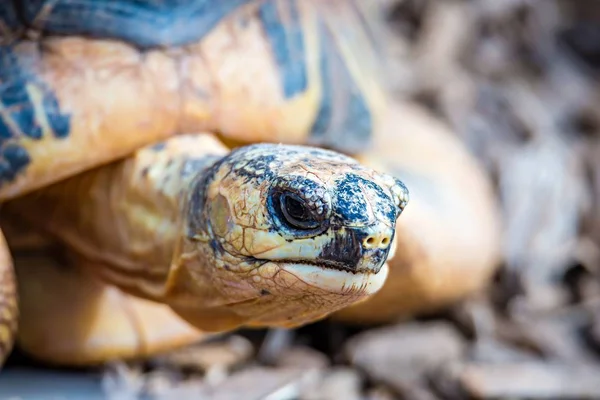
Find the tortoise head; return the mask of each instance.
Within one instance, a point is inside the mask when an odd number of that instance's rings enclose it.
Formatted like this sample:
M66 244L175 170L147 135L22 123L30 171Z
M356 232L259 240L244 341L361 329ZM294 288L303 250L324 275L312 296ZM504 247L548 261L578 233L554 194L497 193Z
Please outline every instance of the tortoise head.
M303 146L258 144L237 149L218 161L194 181L186 209L185 242L179 255L181 273L174 284L198 289L205 296L187 296L191 299L202 299L200 304L188 304L173 308L191 323L203 329L221 329L240 325L257 326L272 325L289 327L312 321L367 297L381 288L387 276L386 260L394 248L395 223L408 201L408 190L399 180L365 167L353 159L332 151Z

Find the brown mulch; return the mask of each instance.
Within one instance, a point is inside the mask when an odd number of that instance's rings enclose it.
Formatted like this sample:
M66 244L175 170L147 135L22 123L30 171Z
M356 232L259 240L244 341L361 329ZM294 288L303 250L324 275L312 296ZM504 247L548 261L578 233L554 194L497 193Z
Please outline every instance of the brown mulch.
M388 0L389 50L394 61L388 66L397 96L424 104L456 132L493 177L502 206L505 229L505 262L489 292L436 314L395 325L365 329L325 321L293 331L246 331L141 363L108 365L101 385L113 398L194 399L353 399L357 400L503 398L519 399L600 398L600 34L600 2L588 0Z

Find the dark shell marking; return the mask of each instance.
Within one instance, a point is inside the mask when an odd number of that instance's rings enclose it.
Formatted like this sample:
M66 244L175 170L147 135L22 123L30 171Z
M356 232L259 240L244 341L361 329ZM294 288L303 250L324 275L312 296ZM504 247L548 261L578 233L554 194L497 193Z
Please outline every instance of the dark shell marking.
M347 0L349 5L353 9L353 14L357 17L369 43L369 45L374 52L374 55L384 60L387 56L387 41L382 39L385 37L385 25L379 22L385 20L387 13L384 7L373 2L361 0Z
M193 1L173 0L151 0L90 1L58 0L51 2L44 0L15 1L23 25L46 34L75 35L123 40L142 49L183 45L200 40L220 22L241 6L251 3L259 4L258 15L278 66L284 98L290 99L305 92L308 87L306 51L297 0L268 0L261 2L254 0L197 0ZM321 47L320 56L320 82L323 91L318 113L313 124L310 144L332 148L345 152L356 153L370 144L373 126L371 112L365 99L353 79L334 37L340 32L333 32L323 21L319 29ZM363 9L355 5L354 11L360 22L364 20ZM368 25L364 23L360 27L369 35ZM14 26L14 16L6 19Z
M27 68L34 63L21 54L17 60L9 41L18 39L25 30L35 31L43 36L48 35L79 35L98 38L123 40L142 49L182 45L199 41L224 19L233 15L241 7L248 4L256 5L255 14L262 25L266 40L269 44L280 74L282 95L288 100L307 92L308 86L306 45L299 0L190 0L111 0L103 1L81 0L12 0L0 8L0 80L0 185L13 180L31 161L25 149L16 150L11 146L19 146L18 137L25 136L38 140L44 135L39 124L40 114L44 113L54 136L60 138L68 136L70 129L70 116L62 110L55 96L36 77L36 72ZM354 10L347 32L326 21L325 15L318 16L321 97L317 114L312 126L309 144L331 148L344 152L355 153L363 150L370 144L373 125L373 116L365 97L349 70L338 39L355 29L364 30L368 38L371 34L361 11L364 6L350 5L350 10ZM26 85L36 85L43 94L42 104L33 105ZM240 17L247 17L249 13L239 13Z
M0 46L0 187L5 183L13 181L27 166L31 161L27 150L19 143L19 139L24 137L34 140L41 140L45 134L50 134L57 139L68 137L70 130L70 115L62 111L57 99L49 88L37 77L36 73L29 68L25 57L18 58L11 45ZM41 104L36 104L31 94L33 87L43 94ZM43 132L41 119L46 120L50 133Z
M287 0L278 2L272 1L264 2L259 9L259 15L276 61L279 67L285 98L291 98L305 91L308 83L304 42L304 37L298 12L296 0Z
M359 89L351 75L329 27L322 22L319 26L319 39L321 47L320 60L320 75L322 91L319 110L311 130L312 134L309 143L352 153L360 152L370 144L373 126L372 115L363 93Z
M22 18L21 24L44 34L63 35L80 35L98 38L106 38L123 40L141 48L164 47L184 44L199 40L215 27L221 20L237 8L254 0L198 0L194 1L178 0L108 0L104 1L84 0L13 0L18 13Z

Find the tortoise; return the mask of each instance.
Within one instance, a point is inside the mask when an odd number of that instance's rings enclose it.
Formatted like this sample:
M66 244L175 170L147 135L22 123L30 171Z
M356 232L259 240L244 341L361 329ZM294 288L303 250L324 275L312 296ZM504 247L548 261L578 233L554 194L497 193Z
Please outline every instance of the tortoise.
M25 351L49 363L90 364L116 357L143 356L197 340L207 332L224 332L243 326L295 326L314 321L367 299L383 287L397 242L395 224L408 202L408 190L401 178L357 161L379 131L387 101L377 65L381 49L377 37L376 4L357 1L278 0L77 2L69 0L11 2L0 13L2 34L0 50L0 196L2 216L38 229L65 245L67 252L58 266L32 256L13 271L7 251L0 256L0 360L11 350L20 308L18 342ZM494 251L486 248L482 270L491 270ZM493 217L493 207L486 204L482 213ZM20 299L17 306L15 271ZM352 311L340 318L356 318Z
M17 268L18 280L26 286L20 304L28 310L28 293L35 290L35 304L44 311L23 313L19 335L22 347L40 358L60 362L88 362L110 356L87 340L99 326L93 321L106 292L90 290L89 280L96 279L118 287L135 304L169 307L167 331L175 315L197 330L219 332L246 326L295 326L319 319L378 290L384 283L397 219L407 203L408 191L399 179L364 166L346 154L364 146L375 123L375 108L380 99L369 61L372 46L361 3L275 0L82 2L77 1L11 1L2 11L0 162L0 196L5 214L55 237L70 249L64 264L78 268L47 270L40 266ZM0 336L2 358L7 354L16 325L17 306L13 272L3 258ZM199 335L186 326L147 343L146 350L161 349ZM47 341L67 325L66 318L88 333L64 347ZM68 278L87 289L75 301ZM145 311L139 317L157 325L157 312ZM215 134L232 143L245 142L234 149L226 148ZM27 338L44 333L45 346ZM111 352L131 352L131 345ZM89 315L76 313L83 306Z

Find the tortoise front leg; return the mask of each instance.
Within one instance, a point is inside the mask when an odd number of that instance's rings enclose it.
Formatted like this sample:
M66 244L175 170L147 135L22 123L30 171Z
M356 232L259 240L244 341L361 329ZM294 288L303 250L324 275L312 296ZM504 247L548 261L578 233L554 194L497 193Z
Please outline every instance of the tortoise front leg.
M191 344L209 335L190 326L179 318L168 306L137 298L123 292L116 287L103 282L79 266L80 260L66 251L62 256L51 251L14 253L14 262L20 300L20 323L16 342L21 350L31 357L50 365L83 366L101 364L109 360L120 359L142 358Z
M19 314L17 300L17 292L15 278L12 261L5 239L0 230L0 366L2 365L12 349L17 328L18 318Z

